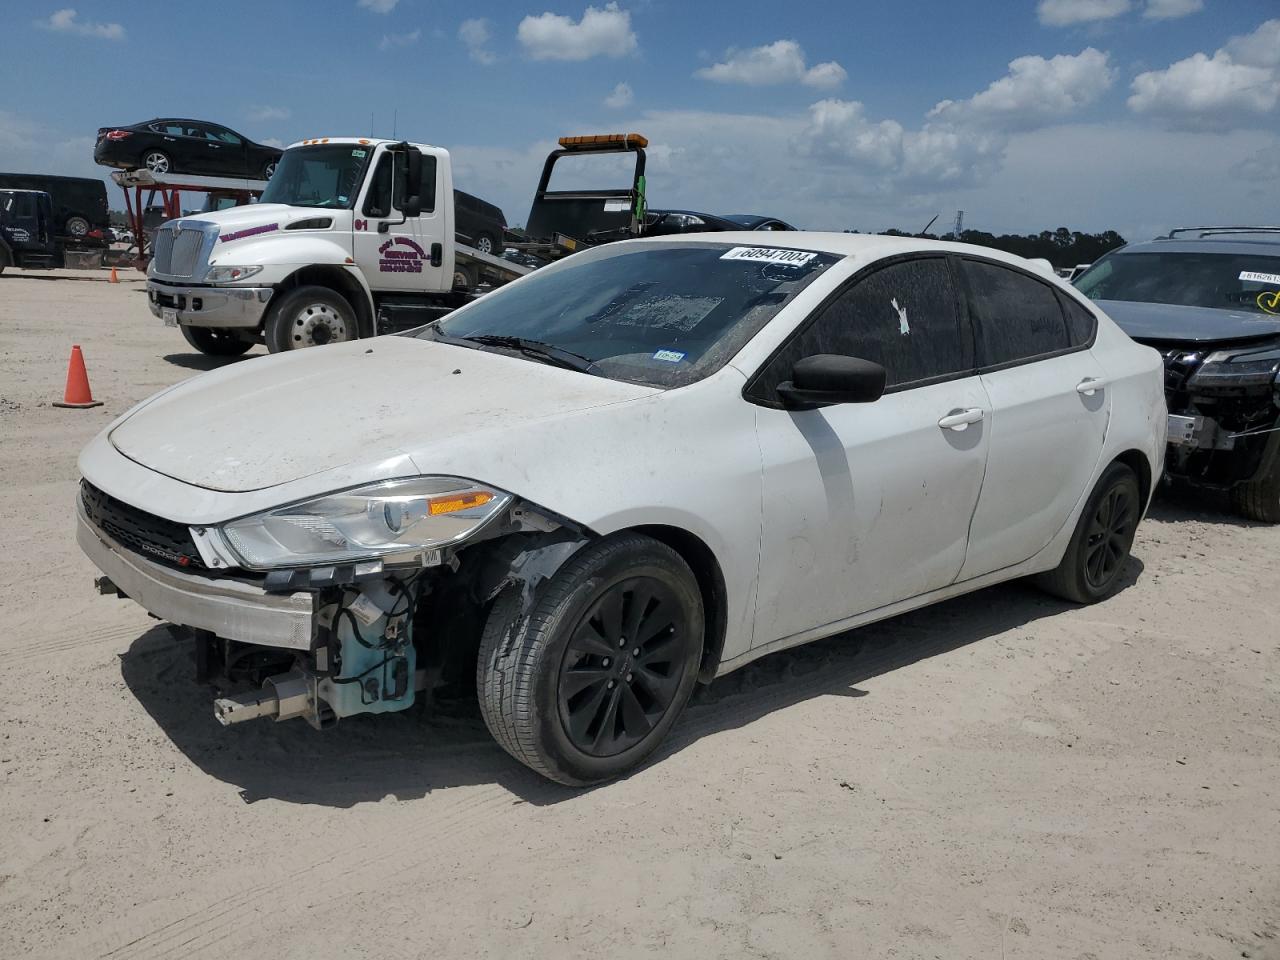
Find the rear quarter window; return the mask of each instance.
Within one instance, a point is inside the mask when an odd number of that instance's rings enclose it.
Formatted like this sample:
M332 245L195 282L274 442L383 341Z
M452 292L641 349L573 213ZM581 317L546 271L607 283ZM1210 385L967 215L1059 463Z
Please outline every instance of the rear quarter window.
M974 318L980 366L984 368L1001 366L1068 350L1073 346L1056 291L1048 284L1011 268L988 262L963 260L963 269L969 290L971 313Z

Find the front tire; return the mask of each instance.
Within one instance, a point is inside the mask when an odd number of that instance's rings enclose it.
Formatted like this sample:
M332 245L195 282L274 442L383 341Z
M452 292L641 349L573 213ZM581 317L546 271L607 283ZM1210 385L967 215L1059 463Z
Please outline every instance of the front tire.
M481 253L488 255L496 255L496 241L488 232L480 232L475 236L474 248Z
M574 787L609 780L637 767L654 751L681 713L695 685L703 644L704 610L696 579L684 560L668 546L639 534L619 534L586 545L538 589L527 617L520 588L509 588L496 600L483 630L476 678L482 715L498 743L515 758L547 778Z
M301 348L356 340L359 335L355 310L345 297L330 288L317 285L301 286L283 294L271 309L265 323L264 338L269 351L275 353Z
M1232 507L1240 515L1249 520L1271 524L1280 523L1280 433L1273 433L1269 439L1268 446L1264 453L1263 465L1255 479L1235 485L1230 492Z
M242 337L237 332L222 329L181 325L182 334L189 344L201 353L212 356L240 356L252 348L253 341Z
M1140 489L1136 473L1126 464L1114 462L1102 474L1081 514L1071 540L1059 566L1038 578L1038 585L1047 592L1076 603L1091 604L1102 600L1114 593L1129 556L1141 511Z

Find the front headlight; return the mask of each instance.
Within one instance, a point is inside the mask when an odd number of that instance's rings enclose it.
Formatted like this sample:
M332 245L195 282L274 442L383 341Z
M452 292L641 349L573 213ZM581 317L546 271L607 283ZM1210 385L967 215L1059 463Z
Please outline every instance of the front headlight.
M1266 387L1272 383L1280 366L1280 349L1273 347L1256 352L1218 351L1210 354L1188 381L1188 387L1241 387Z
M475 533L509 504L512 495L463 479L448 477L424 477L381 482L260 513L225 524L221 533L247 568L261 570L284 567L304 567L413 554L457 542Z
M212 283L238 282L253 276L262 271L263 267L259 265L251 266L223 266L211 267L206 273L205 282Z

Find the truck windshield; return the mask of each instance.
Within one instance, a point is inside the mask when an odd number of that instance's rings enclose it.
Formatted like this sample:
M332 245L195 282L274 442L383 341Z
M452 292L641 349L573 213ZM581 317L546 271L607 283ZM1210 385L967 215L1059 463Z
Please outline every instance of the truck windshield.
M372 147L347 144L334 144L294 148L286 150L260 199L261 203L279 203L295 206L325 208L350 208L354 203Z
M1183 305L1280 315L1280 256L1187 252L1115 254L1106 258L1076 278L1075 286L1090 299Z
M704 243L649 245L550 268L489 294L418 332L418 337L495 343L502 339L532 342L590 361L592 372L614 379L672 388L700 380L719 369L799 292L841 258L825 253Z

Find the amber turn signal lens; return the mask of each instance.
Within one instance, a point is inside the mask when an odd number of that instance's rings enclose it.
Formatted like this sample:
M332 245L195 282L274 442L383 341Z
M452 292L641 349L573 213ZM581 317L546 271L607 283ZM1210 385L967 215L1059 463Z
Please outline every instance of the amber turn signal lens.
M485 505L494 499L494 495L486 491L475 491L459 494L452 494L431 498L428 502L428 511L430 516L436 516L460 511Z

